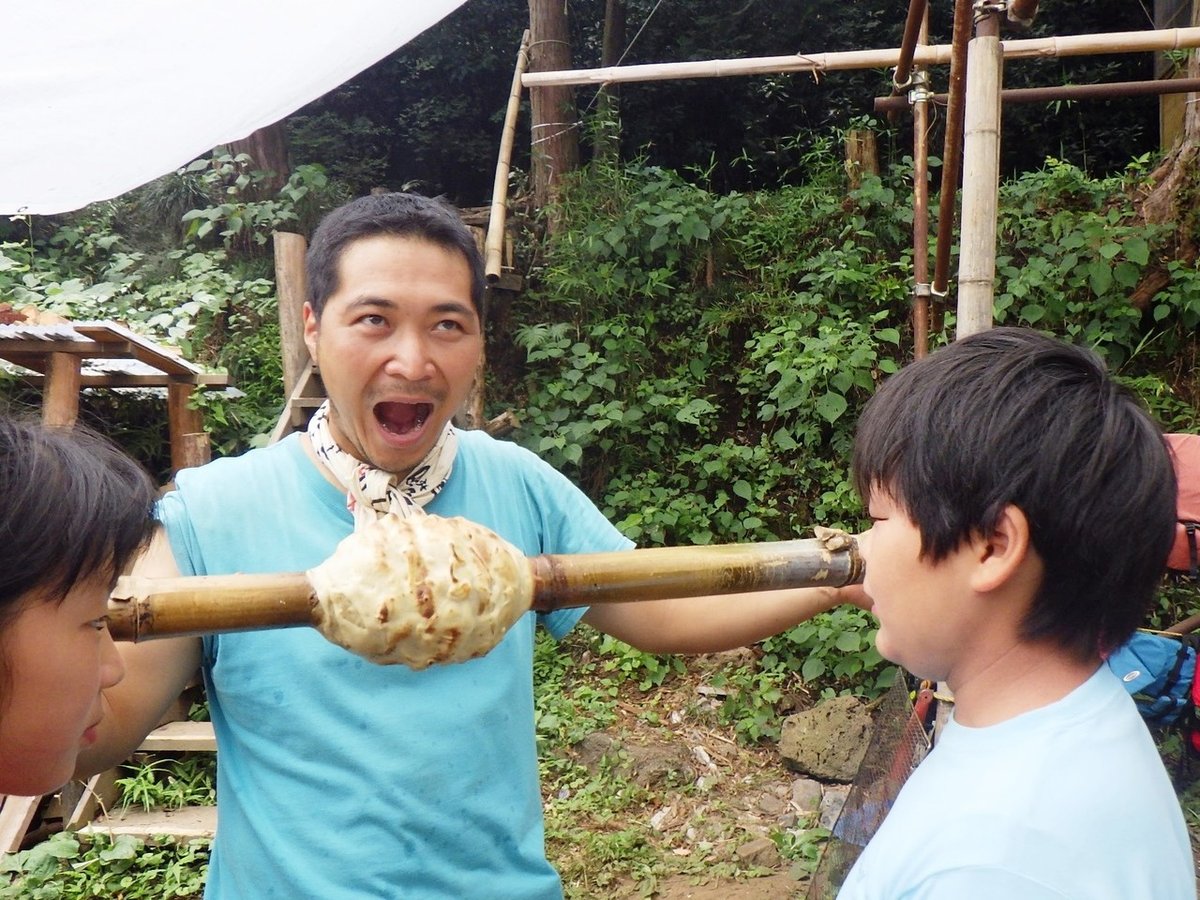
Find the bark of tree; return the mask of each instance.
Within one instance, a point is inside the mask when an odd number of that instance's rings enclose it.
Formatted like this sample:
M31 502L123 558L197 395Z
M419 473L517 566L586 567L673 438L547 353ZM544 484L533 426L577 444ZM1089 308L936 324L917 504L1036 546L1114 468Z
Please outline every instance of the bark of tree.
M1188 220L1187 210L1181 208L1183 203L1200 204L1200 198L1187 188L1196 180L1196 169L1200 152L1200 94L1188 94L1184 109L1184 121L1179 143L1171 149L1157 169L1150 176L1151 188L1142 202L1142 214L1147 223L1182 223ZM1191 50L1188 57L1187 74L1189 78L1200 77L1200 51ZM1190 257L1195 257L1197 247L1184 228L1180 228L1181 249ZM1193 27L1200 26L1200 2L1193 2L1191 21Z
M269 172L270 176L260 185L260 192L265 196L272 196L286 183L290 173L287 138L284 123L281 121L257 130L241 140L230 142L229 147L231 155L246 154L253 160L253 168Z
M620 131L619 118L619 89L617 85L602 86L597 96L597 121L594 150L596 158L614 163L618 160ZM618 64L626 42L626 0L606 0L601 67L610 67Z
M557 182L561 175L578 167L579 159L578 131L573 89L569 87L531 88L532 171L535 203L542 208L554 199ZM531 42L529 72L562 70L571 68L570 38L565 4L560 0L529 0Z

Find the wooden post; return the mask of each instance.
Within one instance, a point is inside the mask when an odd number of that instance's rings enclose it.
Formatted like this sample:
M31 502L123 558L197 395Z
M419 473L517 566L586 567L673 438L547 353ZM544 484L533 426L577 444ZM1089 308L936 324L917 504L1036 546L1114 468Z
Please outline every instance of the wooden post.
M302 308L307 299L307 286L305 265L306 239L300 234L276 231L273 235L281 352L283 365L284 397L290 397L302 373L311 363L303 337Z
M873 132L865 130L852 130L846 134L845 166L851 190L860 188L864 174L879 174L876 137Z
M567 86L549 86L531 90L531 161L535 201L540 208L550 203L554 197L557 181L564 173L577 169L579 161L577 118L573 91ZM529 70L533 72L565 69L570 63L570 32L565 5L559 0L529 0L531 42L529 54ZM552 217L546 225L552 232L559 224Z
M961 244L956 337L961 338L990 328L992 324L996 245L996 221L998 201L1002 67L1003 59L1000 45L998 12L987 12L976 20L976 33L969 46L966 78L967 98L964 111L964 165Z
M79 393L81 385L81 358L76 354L53 352L46 356L46 376L43 393L42 410L42 421L46 426L71 428L78 418L79 401Z
M196 385L183 382L173 382L168 385L168 413L172 471L204 464L209 459L208 437L204 430L202 414L190 406L190 401Z

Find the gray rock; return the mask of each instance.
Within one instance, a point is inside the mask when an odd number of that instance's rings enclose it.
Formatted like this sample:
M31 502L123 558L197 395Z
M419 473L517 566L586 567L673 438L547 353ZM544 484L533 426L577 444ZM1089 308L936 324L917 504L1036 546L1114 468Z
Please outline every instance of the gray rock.
M782 725L779 749L786 765L793 770L824 781L849 782L853 780L865 753L871 734L871 714L865 703L853 697L844 696L825 701L810 709L787 717Z
M794 807L802 814L809 815L816 812L820 807L824 790L823 786L818 782L809 778L796 778L791 785L791 801Z
M779 865L781 857L775 844L770 838L762 837L752 840L738 847L736 851L737 858L743 865L767 868L773 868Z
M827 830L832 830L845 804L850 789L849 785L836 785L826 788L820 804L818 826Z

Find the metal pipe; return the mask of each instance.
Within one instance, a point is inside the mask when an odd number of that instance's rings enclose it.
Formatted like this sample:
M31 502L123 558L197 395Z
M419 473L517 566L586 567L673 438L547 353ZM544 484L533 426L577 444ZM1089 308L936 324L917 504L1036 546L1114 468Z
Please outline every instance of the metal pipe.
M1200 78L1160 79L1141 81L1005 89L1001 90L1001 101L1005 104L1017 104L1115 98L1160 95L1200 91ZM910 104L909 97L889 97L874 98L874 111L881 113L889 113L907 108ZM936 106L947 106L949 94L941 93L927 97Z
M1039 0L1009 0L1007 15L1008 20L1024 27L1031 25L1038 11Z
M910 0L904 31L901 43L899 60L896 67L893 82L895 94L901 92L909 86L914 53L926 21L927 0Z
M948 290L949 267L955 220L956 198L961 167L963 108L965 97L965 77L968 45L971 37L973 17L972 0L955 0L952 46L953 53L949 78L949 99L946 116L935 262L931 291L934 297L944 297Z

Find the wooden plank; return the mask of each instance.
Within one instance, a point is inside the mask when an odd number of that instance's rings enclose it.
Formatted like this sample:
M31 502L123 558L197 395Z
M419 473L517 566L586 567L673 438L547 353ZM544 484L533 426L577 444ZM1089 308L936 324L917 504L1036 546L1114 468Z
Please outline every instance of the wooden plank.
M105 388L160 388L179 383L208 387L226 387L230 381L230 376L225 373L206 373L198 375L176 376L163 373L151 374L99 373L83 371L81 375L81 387L88 388L98 387ZM43 386L45 378L39 375L21 376L23 382L35 387ZM27 363L21 361L20 365L31 368Z
M3 806L0 810L0 853L14 853L20 850L21 844L41 802L42 797L1 796L3 800Z
M119 770L111 769L92 776L83 786L82 792L64 822L64 829L69 830L77 830L115 806L119 793L116 783Z
M191 407L190 401L195 389L195 385L184 383L170 383L168 387L168 422L172 467L174 471L206 463L210 457L208 438L205 432L202 412ZM204 436L201 440L197 435Z
M216 751L217 745L211 722L177 721L164 724L152 731L137 749L141 751L179 752L184 751Z
M81 373L81 361L78 356L62 353L50 353L47 358L47 372L42 401L42 421L45 425L55 427L70 427L74 425L78 416Z
M8 359L20 365L29 365L22 360L27 358L35 360L43 358L50 352L67 353L89 358L130 358L132 351L132 345L125 343L110 343L101 345L91 341L73 342L66 341L52 342L34 342L26 340L0 339L0 358Z
M95 820L79 830L80 834L130 835L150 842L159 837L171 837L182 840L201 839L210 839L215 835L217 823L217 812L215 806L196 806L173 810L155 810L147 812L143 810L127 809Z
M76 331L102 344L117 341L123 341L130 344L130 356L169 374L186 375L201 374L200 368L163 349L152 342L116 324L115 323L78 323L72 324Z

